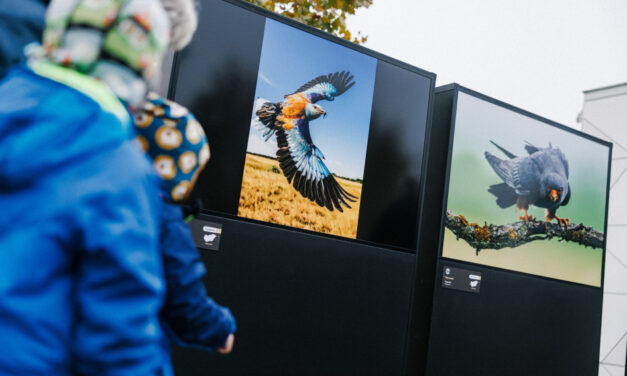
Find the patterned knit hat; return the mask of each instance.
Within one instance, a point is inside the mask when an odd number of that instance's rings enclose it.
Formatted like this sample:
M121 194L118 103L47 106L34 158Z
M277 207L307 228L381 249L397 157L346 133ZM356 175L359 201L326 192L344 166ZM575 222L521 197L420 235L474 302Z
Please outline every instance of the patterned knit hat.
M160 97L154 93L149 93L146 101L135 115L135 126L138 134L137 139L142 148L151 158L156 171L162 179L161 186L168 199L174 202L180 202L186 199L191 192L198 176L210 158L209 146L203 128L192 114L185 108L176 103Z
M134 108L143 102L146 91L146 81L159 74L161 62L169 42L170 23L161 2L154 0L52 0L47 11L43 45L49 59L54 63L68 67L104 81L122 101Z

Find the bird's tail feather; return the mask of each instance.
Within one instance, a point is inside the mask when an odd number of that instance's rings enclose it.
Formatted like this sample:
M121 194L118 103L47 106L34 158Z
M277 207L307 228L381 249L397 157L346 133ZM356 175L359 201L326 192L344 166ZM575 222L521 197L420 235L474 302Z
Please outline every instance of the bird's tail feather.
M324 155L317 146L313 145L312 144L313 149L312 154L317 157L321 159L321 160L325 160L326 159Z
M490 140L490 144L491 143L505 154L508 158L512 159L517 157L516 155L510 152L506 149L499 145L494 142L495 141Z
M492 194L497 198L496 203L501 208L507 208L515 204L517 200L518 196L514 190L505 183L501 183L499 184L491 185L487 191Z
M262 134L265 141L271 138L275 132L275 122L278 111L277 110L277 104L262 98L257 98L254 106L255 116L252 121L252 125L258 129Z

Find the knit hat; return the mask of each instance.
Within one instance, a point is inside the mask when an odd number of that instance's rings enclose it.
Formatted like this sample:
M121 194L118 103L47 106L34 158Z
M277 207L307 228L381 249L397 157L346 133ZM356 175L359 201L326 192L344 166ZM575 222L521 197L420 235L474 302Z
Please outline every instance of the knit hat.
M163 98L154 93L149 93L147 99L134 116L138 142L142 148L152 159L154 168L160 177L162 190L168 200L175 202L180 202L185 200L191 192L198 176L210 158L210 152L206 136L202 127L196 119L187 109L176 103Z
M54 63L68 67L104 81L120 99L131 107L136 107L143 101L146 91L146 82L159 73L162 60L170 39L170 23L161 2L154 0L52 0L46 13L46 28L44 32L44 47L47 57Z

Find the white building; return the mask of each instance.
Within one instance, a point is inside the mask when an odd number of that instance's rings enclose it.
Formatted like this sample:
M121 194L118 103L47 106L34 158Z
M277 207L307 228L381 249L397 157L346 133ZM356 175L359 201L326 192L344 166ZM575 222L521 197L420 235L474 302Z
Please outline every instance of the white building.
M613 149L610 188L610 204L608 222L607 247L604 284L603 309L599 376L625 376L625 368L627 345L627 83L585 91L583 108L577 119L584 132L614 143Z

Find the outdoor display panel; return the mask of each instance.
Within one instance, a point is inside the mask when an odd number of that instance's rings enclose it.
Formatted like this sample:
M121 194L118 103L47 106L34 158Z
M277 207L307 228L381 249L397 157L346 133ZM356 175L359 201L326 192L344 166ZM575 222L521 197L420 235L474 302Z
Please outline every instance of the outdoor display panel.
M434 158L444 160L443 168L428 170L428 182L441 180L444 186L440 196L441 218L440 227L436 230L439 248L430 320L426 369L420 361L412 368L413 374L478 376L504 374L513 376L534 375L593 375L598 373L598 368L603 289L604 259L611 144L458 85L453 84L436 88L431 150L446 150L447 155Z
M238 325L236 349L227 357L184 349L174 350L173 362L178 375L264 375L293 374L304 375L405 374L412 307L429 309L414 291L417 263L424 269L423 255L435 256L435 247L428 252L417 251L419 216L425 216L421 199L424 194L423 154L430 127L435 75L282 17L242 1L203 0L200 5L200 26L190 45L174 57L168 97L191 109L206 132L211 149L211 160L197 179L193 197L201 201L204 210L189 224L208 273L205 281L209 295L232 310ZM438 216L438 207L427 214Z
M250 6L240 1L204 1L203 6L215 7L224 17L210 21L219 23L221 32L209 34L198 33L190 46L175 57L170 93L174 100L190 108L205 129L211 146L212 160L198 178L194 195L207 211L302 230L409 250L416 248L423 150L434 83L434 75Z
M441 253L442 257L598 287L602 284L608 190L610 146L606 143L547 121L528 116L512 109L460 91L457 96L452 129L446 200L445 226Z

